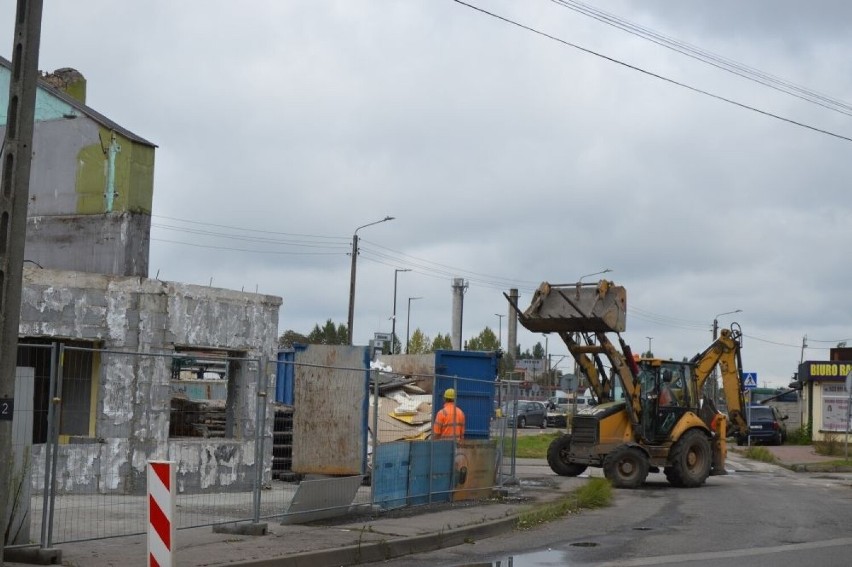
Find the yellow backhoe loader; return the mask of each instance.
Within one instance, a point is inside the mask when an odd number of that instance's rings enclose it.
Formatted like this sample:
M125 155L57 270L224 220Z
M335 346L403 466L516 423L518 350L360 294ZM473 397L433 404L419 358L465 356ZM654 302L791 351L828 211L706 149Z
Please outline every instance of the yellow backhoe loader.
M571 418L570 431L554 440L547 451L548 462L553 471L562 476L578 476L589 466L602 467L605 475L615 487L634 488L643 484L649 472L663 470L670 484L680 487L696 487L703 484L708 476L725 474L726 442L729 424L735 434L747 435L748 427L745 418L740 354L742 334L737 324L721 331L721 336L689 362L636 358L619 334L626 329L626 290L603 279L595 284L542 284L536 292L529 307L523 311L513 304L522 325L535 333L557 333L565 343L587 381L598 403L577 413ZM719 412L713 403L713 396L704 394L705 385L718 364L729 415ZM615 334L619 347L612 343L609 334Z

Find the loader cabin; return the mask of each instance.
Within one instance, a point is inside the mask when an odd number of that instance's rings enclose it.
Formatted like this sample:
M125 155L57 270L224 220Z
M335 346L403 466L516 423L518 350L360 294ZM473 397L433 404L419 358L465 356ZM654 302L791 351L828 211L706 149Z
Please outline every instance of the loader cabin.
M667 438L672 428L682 415L689 411L697 411L699 394L696 390L693 365L686 362L634 357L639 369L637 383L640 388L639 394L643 410L643 436L662 442Z

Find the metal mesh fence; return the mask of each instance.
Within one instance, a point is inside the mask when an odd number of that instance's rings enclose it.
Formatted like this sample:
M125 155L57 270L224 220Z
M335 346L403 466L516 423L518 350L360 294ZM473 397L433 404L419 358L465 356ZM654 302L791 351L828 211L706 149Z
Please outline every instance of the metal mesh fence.
M110 351L69 344L20 345L19 381L30 387L21 397L32 401L25 418L15 421L30 427L21 446L30 470L21 502L29 503L25 535L12 544L51 546L58 543L146 533L146 468L148 460L165 460L177 463L177 529L274 518L284 522L300 522L362 508L380 511L398 507L484 497L514 476L514 432L497 407L512 391L497 389L494 381L443 375L414 376L369 369L364 348L315 346L298 358L266 365L266 360L216 351L185 351L163 354ZM448 387L456 391L456 403L465 415L464 433L438 440L433 436L433 423ZM282 403L273 396L284 373L291 375L292 403Z

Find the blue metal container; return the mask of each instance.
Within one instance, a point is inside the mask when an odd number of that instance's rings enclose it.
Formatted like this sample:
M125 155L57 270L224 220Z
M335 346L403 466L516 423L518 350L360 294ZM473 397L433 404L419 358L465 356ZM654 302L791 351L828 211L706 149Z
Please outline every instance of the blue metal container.
M290 405L294 405L294 365L296 352L305 351L306 345L295 344L293 348L288 349L284 349L278 352L277 361L275 392L275 401L279 403Z
M446 389L452 388L456 389L457 405L465 413L465 439L488 439L491 419L494 413L494 386L497 376L500 355L496 352L437 350L435 354L435 366L436 382L433 400L433 415L443 407L443 395Z

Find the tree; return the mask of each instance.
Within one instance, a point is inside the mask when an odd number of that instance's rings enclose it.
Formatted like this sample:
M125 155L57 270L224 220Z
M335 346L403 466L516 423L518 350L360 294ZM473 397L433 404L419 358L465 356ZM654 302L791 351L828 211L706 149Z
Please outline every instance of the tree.
M498 365L498 376L503 377L508 375L515 370L515 358L511 354L505 353L501 358Z
M308 344L309 340L307 336L292 330L288 330L281 334L278 340L278 346L281 348L291 348L295 343Z
M321 329L318 323L307 337L310 344L343 345L348 344L348 335L346 325L341 323L337 327L330 318Z
M480 351L497 351L500 347L498 338L487 325L484 330L477 336L470 339L467 344L467 350Z
M432 343L431 350L433 352L439 350L452 350L452 342L449 332L445 335L438 333L434 339Z
M545 355L545 351L543 347L540 342L539 342L534 345L532 352L532 358L539 359L543 359Z
M431 345L431 339L426 335L418 328L417 328L410 337L407 352L409 354L421 354L429 352Z

